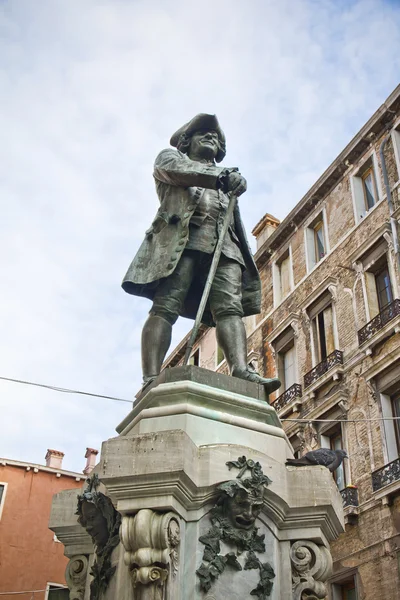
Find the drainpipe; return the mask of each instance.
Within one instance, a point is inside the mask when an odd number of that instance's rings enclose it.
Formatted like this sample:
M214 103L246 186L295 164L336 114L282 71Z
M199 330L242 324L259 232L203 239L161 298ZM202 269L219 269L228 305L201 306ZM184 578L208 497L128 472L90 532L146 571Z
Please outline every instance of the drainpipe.
M389 209L390 213L390 221L392 233L394 248L395 256L396 254L398 272L400 276L400 260L399 243L397 227L397 220L393 215L394 209L388 176L386 166L384 155L384 149L387 143L390 138L390 134L385 137L380 146L380 152L381 164L386 192Z

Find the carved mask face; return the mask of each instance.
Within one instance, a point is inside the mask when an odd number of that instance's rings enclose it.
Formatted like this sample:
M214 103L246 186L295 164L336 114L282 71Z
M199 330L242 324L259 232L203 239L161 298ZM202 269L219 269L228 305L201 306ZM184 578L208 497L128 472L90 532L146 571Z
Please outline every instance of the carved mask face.
M104 547L107 542L109 535L106 518L102 514L100 510L91 502L82 502L82 517L81 522L83 526L92 538L97 546Z
M228 499L227 510L227 515L234 527L247 530L252 528L254 526L255 520L260 513L262 505L262 501L250 497L246 491L241 489L236 493L234 497Z
M216 158L219 148L219 140L217 132L212 130L211 131L205 130L200 130L195 132L192 136L190 147L188 154L190 158L197 159L204 158L212 160Z

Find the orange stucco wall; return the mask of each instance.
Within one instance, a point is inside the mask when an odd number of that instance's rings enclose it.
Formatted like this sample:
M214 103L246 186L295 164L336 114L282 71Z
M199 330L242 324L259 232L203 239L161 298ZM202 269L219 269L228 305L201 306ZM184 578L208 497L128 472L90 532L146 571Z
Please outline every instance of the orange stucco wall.
M45 589L47 582L65 584L64 572L68 561L63 555L64 547L61 543L54 541L54 533L48 529L49 518L53 494L68 489L81 487L83 481L77 482L75 477L62 475L58 478L55 472L33 471L33 467L27 472L26 467L4 466L0 465L0 483L8 483L2 513L0 520L0 592L9 592ZM44 592L33 595L35 600L42 600L46 597ZM17 595L21 600L30 599L31 595ZM1 598L7 600L17 596L2 595Z

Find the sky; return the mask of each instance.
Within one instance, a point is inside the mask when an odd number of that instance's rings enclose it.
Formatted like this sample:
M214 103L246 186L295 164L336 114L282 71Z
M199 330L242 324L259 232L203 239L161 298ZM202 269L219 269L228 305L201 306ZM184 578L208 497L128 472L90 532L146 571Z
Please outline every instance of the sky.
M370 0L204 0L200 3L183 0L0 0L0 376L131 399L141 386L140 335L151 302L124 293L119 285L158 207L152 172L155 155L169 144L170 135L199 112L216 113L227 138L227 155L223 165L237 166L248 181L248 192L240 198L241 213L248 233L267 211L282 220L399 83L400 63L400 1ZM47 447L65 452L63 468L80 472L85 467L85 447L101 448L102 441L116 435L115 428L129 411L131 405L0 381L0 457L43 464ZM182 319L176 323L172 348L190 328L192 322Z

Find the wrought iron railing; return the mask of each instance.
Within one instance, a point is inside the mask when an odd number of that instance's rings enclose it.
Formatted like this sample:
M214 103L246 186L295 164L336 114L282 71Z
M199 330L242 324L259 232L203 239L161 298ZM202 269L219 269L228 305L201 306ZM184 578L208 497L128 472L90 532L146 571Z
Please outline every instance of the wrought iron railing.
M358 491L357 487L349 486L340 491L342 497L343 503L343 508L350 506L354 506L357 507L359 506L358 495Z
M400 481L400 458L398 458L372 473L372 486L374 491L377 491L383 487L395 481Z
M365 325L362 329L358 331L358 337L359 345L361 345L370 338L381 329L389 322L396 317L400 315L400 299L396 299L390 303L375 317Z
M326 359L321 362L317 365L304 376L304 387L307 388L316 381L333 367L337 365L343 364L343 352L339 350L334 350Z
M291 403L295 398L300 398L302 395L302 385L295 383L276 399L273 405L276 411L280 411L284 407Z

